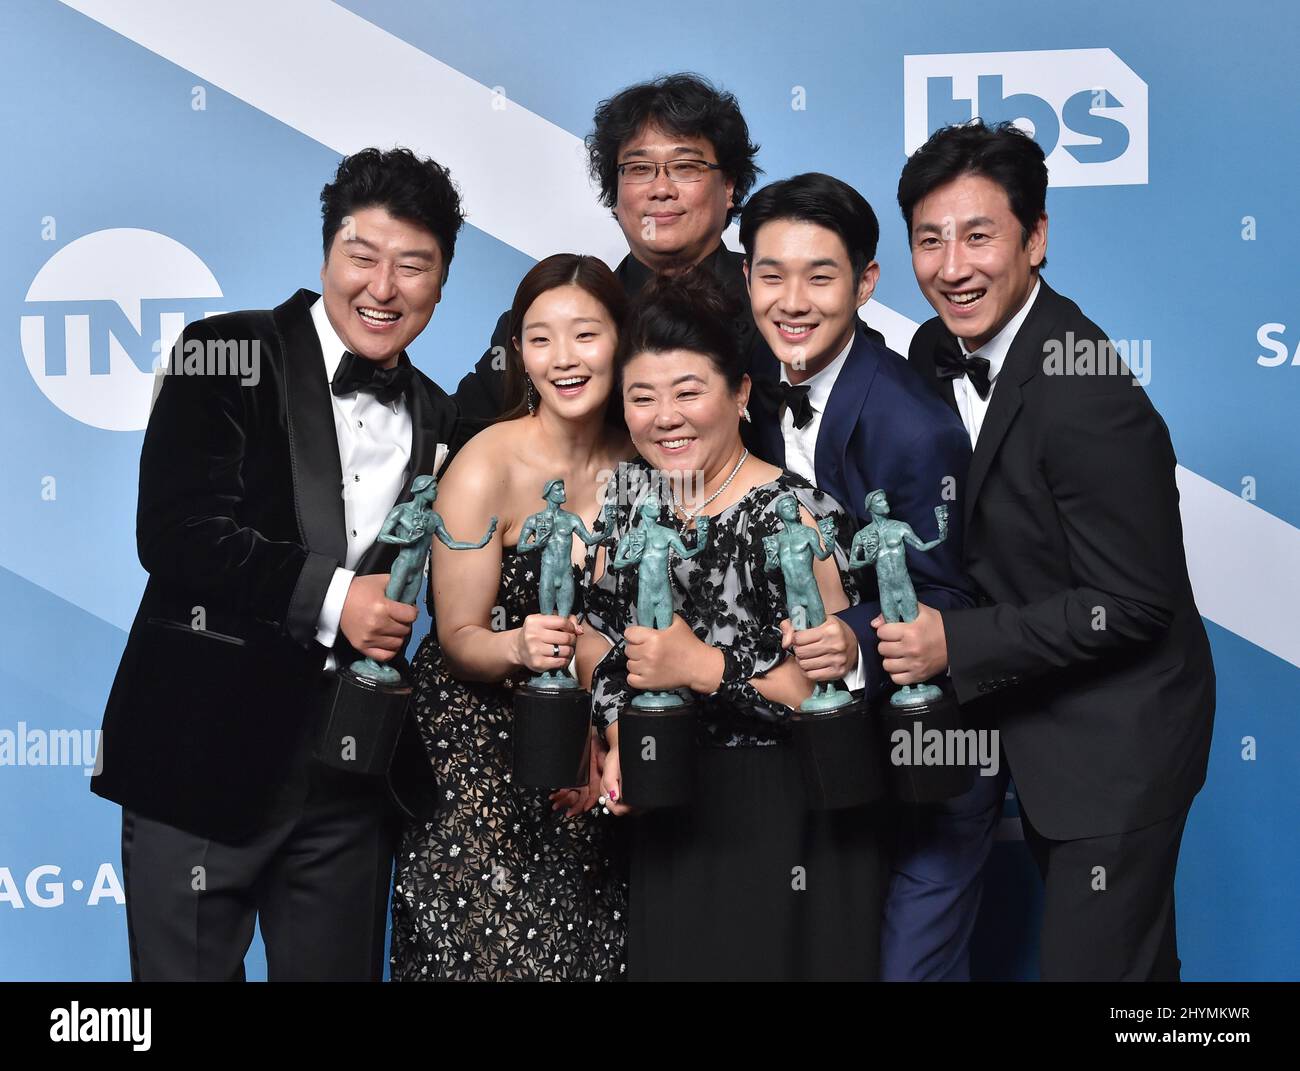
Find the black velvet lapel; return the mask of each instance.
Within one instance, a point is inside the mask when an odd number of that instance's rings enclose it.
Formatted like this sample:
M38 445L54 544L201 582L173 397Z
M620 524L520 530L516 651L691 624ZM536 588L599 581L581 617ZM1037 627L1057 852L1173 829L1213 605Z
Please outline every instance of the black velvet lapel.
M319 295L303 288L272 313L282 346L286 403L286 416L298 526L305 545L312 551L329 556L342 564L347 557L346 524L342 492L342 475L329 384L324 372L324 360L310 310Z

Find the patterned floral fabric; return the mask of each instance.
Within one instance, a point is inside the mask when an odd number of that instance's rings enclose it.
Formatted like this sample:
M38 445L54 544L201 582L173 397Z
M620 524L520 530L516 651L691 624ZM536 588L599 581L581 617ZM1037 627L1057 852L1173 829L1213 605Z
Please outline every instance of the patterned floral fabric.
M860 597L844 551L853 536L852 521L834 500L796 474L784 471L777 479L754 488L732 506L711 517L708 544L702 553L690 559L671 558L670 576L676 610L701 640L728 652L728 672L718 692L702 699L702 742L718 746L763 746L788 738L789 708L767 702L747 681L772 669L786 657L780 645L780 621L788 616L781 576L764 572L763 536L775 535L784 527L773 506L782 494L793 493L815 520L831 515L836 519L837 543L835 557L851 605ZM635 693L626 683L626 660L622 639L625 628L635 623L636 569L606 570L595 578L596 552L592 548L583 574L588 622L615 645L597 668L593 682L593 708L598 725L608 726ZM610 549L630 529L643 499L655 490L649 467L641 460L625 463L615 475L618 507L614 517L615 541L604 545ZM665 502L659 523L680 533L687 548L695 546L695 536Z
M436 822L407 825L401 836L393 896L392 980L616 980L623 975L626 920L625 827L601 808L572 819L553 809L547 793L511 784L514 680L498 684L458 681L449 674L433 629L419 647L414 663L413 700L423 740L445 798L445 809ZM537 613L537 555L504 554L498 604L505 612L504 628L520 627L526 614Z

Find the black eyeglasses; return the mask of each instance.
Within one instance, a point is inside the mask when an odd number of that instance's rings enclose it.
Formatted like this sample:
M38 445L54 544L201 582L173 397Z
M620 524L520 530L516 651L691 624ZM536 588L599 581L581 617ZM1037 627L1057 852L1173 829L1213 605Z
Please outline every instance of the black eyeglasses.
M672 182L679 183L688 183L701 181L711 170L721 170L721 165L700 159L676 159L662 163L648 160L629 161L618 165L617 170L622 180L630 184L646 184L655 181L661 167Z

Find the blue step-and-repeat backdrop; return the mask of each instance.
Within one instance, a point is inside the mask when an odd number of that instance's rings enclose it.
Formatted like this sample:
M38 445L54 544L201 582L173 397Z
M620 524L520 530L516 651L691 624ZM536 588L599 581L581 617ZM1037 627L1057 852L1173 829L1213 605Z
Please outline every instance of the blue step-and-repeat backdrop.
M1176 444L1189 563L1218 666L1219 706L1208 782L1190 813L1177 885L1180 946L1186 979L1300 979L1300 530L1300 327L1297 202L1300 14L1288 0L1050 3L1033 0L841 0L537 4L521 0L186 0L21 0L0 6L4 242L0 273L0 505L0 979L120 979L128 976L118 808L88 793L104 703L145 578L133 545L137 464L157 360L184 322L220 311L269 307L319 278L319 191L342 154L369 145L408 145L449 165L470 211L444 300L411 356L449 391L478 356L521 275L535 259L564 249L620 257L620 233L586 180L581 144L596 102L628 83L675 70L700 71L739 96L769 179L815 169L847 179L874 203L882 222L880 286L864 314L900 351L930 310L916 286L893 196L902 161L934 126L973 117L1023 119L1049 154L1050 280L1128 348ZM980 977L1033 978L1038 886L1010 800L988 879L975 956ZM265 970L255 944L249 977Z

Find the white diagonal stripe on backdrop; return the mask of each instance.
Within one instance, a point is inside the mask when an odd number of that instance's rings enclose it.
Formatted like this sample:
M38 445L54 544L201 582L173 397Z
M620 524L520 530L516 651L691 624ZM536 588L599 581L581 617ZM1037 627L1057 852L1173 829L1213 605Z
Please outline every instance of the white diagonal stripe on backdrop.
M346 154L369 145L406 145L448 166L461 188L472 225L536 259L564 249L594 253L614 265L627 249L616 226L584 181L583 140L509 100L504 102L483 85L329 0L225 0L220 5L198 0L60 0L72 8L334 150ZM1294 625L1294 608L1300 604L1300 530L1179 465L1178 474L1188 564L1199 608L1207 618L1288 662L1300 667L1300 629ZM894 349L905 354L916 322L874 301L869 316ZM341 78L328 57L359 53L388 77L360 84ZM530 159L530 182L518 182L513 163L524 156ZM1232 549L1225 548L1221 532L1234 533Z

